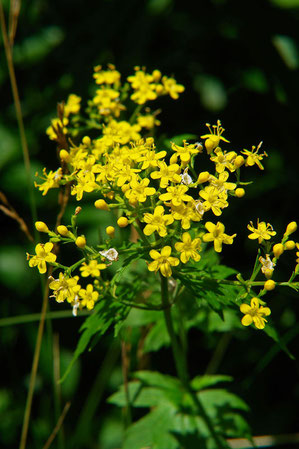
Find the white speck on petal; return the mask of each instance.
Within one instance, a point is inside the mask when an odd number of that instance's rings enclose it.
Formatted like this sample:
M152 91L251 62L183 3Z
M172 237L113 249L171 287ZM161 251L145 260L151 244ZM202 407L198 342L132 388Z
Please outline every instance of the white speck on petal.
M77 316L77 311L79 307L80 303L79 299L78 301L78 297L76 294L74 301L73 309L72 312L73 316L77 317L75 316Z
M99 251L99 252L102 256L106 258L110 261L114 261L118 260L118 253L116 249L112 248L109 249L104 251Z
M188 173L188 168L186 168L183 173L183 174L180 175L181 179L181 184L189 185L189 184L193 183L193 181L191 177Z

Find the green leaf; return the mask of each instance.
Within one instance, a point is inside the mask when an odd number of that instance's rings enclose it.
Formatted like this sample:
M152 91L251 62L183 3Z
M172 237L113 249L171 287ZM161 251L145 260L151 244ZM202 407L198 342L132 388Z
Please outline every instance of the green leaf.
M157 320L156 324L151 328L146 337L144 341L143 351L146 353L151 352L157 351L162 348L161 347L170 345L170 339L169 335L167 331L166 325L164 320Z
M224 389L213 389L209 390L204 390L197 394L204 407L209 415L215 418L219 414L220 410L222 414L233 409L248 411L249 409L248 405L240 398L236 394L231 393Z
M88 347L94 337L98 338L105 334L111 325L116 323L120 320L123 320L128 309L122 305L114 302L109 298L104 298L99 301L99 303L95 306L93 314L88 317L80 328L82 334L80 338L72 360L62 378L60 381L63 382L66 378L75 362L78 358Z
M138 381L128 383L128 391L129 401L132 407L152 407L158 405L161 401L165 401L165 396L163 391L156 388L147 387L143 387L142 382ZM116 405L120 407L125 407L127 404L127 399L125 389L123 385L122 385L119 390L108 398L108 403Z
M277 331L273 326L272 324L267 323L264 329L263 329L266 334L275 341L284 352L293 360L295 360L295 357L291 354L283 340L280 337Z
M215 385L222 382L230 382L234 379L230 376L226 375L205 375L201 376L196 376L191 382L191 386L194 390L198 391Z
M143 448L158 449L179 449L179 444L170 432L176 411L174 407L167 403L162 403L155 409L128 428L126 432L124 444L122 449L139 449Z

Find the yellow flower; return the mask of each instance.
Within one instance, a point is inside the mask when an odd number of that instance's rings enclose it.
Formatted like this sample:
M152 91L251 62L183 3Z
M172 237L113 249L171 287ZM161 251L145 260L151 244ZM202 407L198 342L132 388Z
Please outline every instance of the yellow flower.
M147 196L151 196L155 194L156 190L156 189L152 187L148 187L150 181L147 177L139 181L136 175L135 175L131 181L129 185L130 187L125 193L125 197L128 198L129 202L132 204L136 204L137 202L141 203L146 201L147 197Z
M228 190L234 190L237 186L237 184L229 182L226 182L229 176L229 172L223 171L224 172L220 173L218 178L217 178L212 175L209 176L209 179L210 185L218 189L219 192L225 192Z
M177 84L175 79L164 76L162 78L162 82L164 89L165 93L169 94L172 99L178 99L179 97L179 93L180 93L184 92L185 88L183 85Z
M52 276L48 279L52 280L49 284L49 288L53 290L54 294L50 297L54 297L56 301L60 303L66 300L70 303L73 303L78 292L82 287L78 284L79 276L71 277L66 276L60 271L58 279L54 279Z
M104 263L100 264L96 261L98 260L91 260L88 264L84 262L80 268L81 273L82 277L86 277L90 276L95 277L99 277L100 275L100 270L103 270L107 268L107 267Z
M183 201L192 201L193 198L189 195L186 195L187 190L188 192L188 187L184 185L181 184L179 185L167 187L167 193L161 194L158 198L164 202L166 201L170 201L172 206L178 206L182 205Z
M226 192L221 192L216 188L212 186L207 186L199 192L199 194L205 201L203 202L203 206L206 211L212 209L213 213L217 216L221 216L222 211L220 210L228 206L228 202L226 200L227 196Z
M51 124L46 130L46 134L49 136L50 140L55 140L58 138L57 131L56 131L58 127L60 128L63 134L67 134L67 126L69 122L68 118L64 117L62 121L58 118L55 118L51 120Z
M216 169L217 173L222 173L228 167L229 171L233 172L237 169L236 168L234 164L234 159L236 158L237 154L233 151L227 153L226 151L222 152L221 148L217 147L214 152L217 155L210 158L216 165Z
M205 135L201 136L201 138L206 139L205 144L208 154L209 154L219 145L220 141L221 140L226 142L229 143L229 141L223 137L222 138L222 134L225 130L221 125L220 119L219 121L218 119L217 124L212 126L213 129L211 129L211 125L207 123L206 126L207 126L210 133Z
M199 148L197 144L190 144L185 141L187 140L183 140L183 147L179 146L174 143L172 143L171 147L174 152L175 150L175 154L172 155L170 159L170 164L175 163L177 163L178 158L180 158L181 162L185 165L186 165L190 162L191 156L200 152L200 146Z
M74 94L70 94L66 103L64 107L64 113L67 118L70 114L75 114L79 112L80 110L80 106L81 98L78 96Z
M140 116L137 119L137 123L143 128L145 128L149 130L153 128L155 127L153 126L158 126L162 123L160 121L156 119L155 115L151 114L146 114L148 115Z
M181 225L184 230L189 229L191 225L191 221L199 222L202 218L204 212L202 210L202 204L200 201L196 201L192 200L186 203L187 204L183 203L179 206L172 206L171 211L172 216L176 220L181 220Z
M143 104L149 100L154 100L157 98L156 85L154 82L155 80L154 76L147 73L146 74L144 70L140 70L139 67L135 67L135 75L129 76L127 79L131 85L134 91L130 98L138 104Z
M162 248L161 253L155 250L151 250L150 253L150 257L155 260L152 261L154 262L149 263L148 266L149 271L153 271L157 272L159 270L164 277L170 277L172 274L171 266L177 266L179 263L179 259L174 257L170 257L172 251L170 246L166 246Z
M164 209L162 205L155 207L154 214L146 213L144 214L143 221L147 224L143 231L146 236L150 236L153 232L157 231L161 238L167 236L167 230L166 226L172 224L174 220L173 216L169 214L164 215Z
M257 221L257 228L254 228L252 221L247 226L247 228L253 233L248 236L249 239L255 240L253 239L258 239L259 243L262 243L263 240L267 240L271 239L271 237L276 235L276 233L273 229L272 225L268 223L263 222L259 222L259 218Z
M251 299L250 307L248 304L241 304L240 311L245 315L241 321L244 326L249 326L253 322L257 329L264 329L267 320L263 317L271 314L271 310L267 307L260 306L259 299L255 297Z
M104 71L100 65L94 67L95 74L94 72L93 76L96 84L106 84L110 85L115 84L118 86L120 81L121 75L116 69L115 71L115 66L111 64L108 64L108 70Z
M88 192L88 193L92 192L99 187L96 183L94 174L90 172L86 174L83 174L85 173L81 171L77 174L76 178L77 184L73 185L72 188L71 193L72 195L76 195L76 200L79 201L81 200L84 192Z
M38 189L43 192L42 195L45 196L50 188L58 188L60 184L59 182L62 178L62 169L60 168L54 172L51 170L47 175L45 167L43 170L43 177L40 178L45 180L44 182L40 184L34 183L35 187L36 187L40 188Z
M201 241L200 238L196 238L192 240L190 235L188 232L184 232L182 236L182 242L179 242L175 243L175 249L179 252L181 253L180 258L182 263L187 263L191 257L195 262L199 261L201 257L198 253L197 251L201 249L200 245Z
M29 261L29 267L33 267L37 266L39 271L41 274L45 273L47 269L46 264L46 262L51 263L55 262L57 256L50 251L53 249L53 243L49 242L48 242L44 244L37 244L35 248L36 255L31 257L31 259L29 254L27 254L27 259L30 258Z
M144 170L150 167L152 168L157 167L159 159L163 159L166 156L167 152L165 151L156 152L153 150L147 150L143 155L139 156L136 160L138 162L143 162L141 169Z
M82 289L79 291L79 295L82 299L80 303L80 305L84 307L85 306L88 308L86 309L92 310L94 307L94 305L99 296L99 294L97 291L93 291L93 286L92 284L88 284L86 288L87 289Z
M222 244L232 244L233 242L233 238L237 235L235 234L231 236L230 236L224 233L225 229L224 225L220 222L216 222L218 223L216 225L211 222L206 222L205 226L208 231L210 231L203 236L203 241L205 242L209 242L213 241L214 243L214 248L216 252L221 252L222 250Z
M245 163L246 166L252 166L255 164L257 164L260 169L263 170L264 168L260 161L262 160L264 156L268 156L266 152L265 152L262 154L258 154L258 152L262 144L262 142L261 141L257 147L253 146L251 151L244 149L241 153L247 156Z
M181 178L179 174L178 173L179 169L179 165L177 164L170 164L169 166L163 161L158 161L157 165L160 170L152 172L150 176L154 179L160 179L160 187L162 188L166 188L170 182L176 183L180 183L181 182Z

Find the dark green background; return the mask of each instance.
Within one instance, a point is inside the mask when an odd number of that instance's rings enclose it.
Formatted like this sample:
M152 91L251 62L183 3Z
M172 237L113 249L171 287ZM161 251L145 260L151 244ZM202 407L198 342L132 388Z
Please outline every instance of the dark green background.
M114 63L125 79L136 65L146 66L150 72L157 68L167 75L174 75L178 82L185 85L186 90L179 100L161 99L157 105L162 108L160 132L170 137L181 133L205 134L205 122L215 123L220 118L233 150L249 149L263 140L263 148L269 154L263 173L257 168L245 169L245 178L257 180L247 191L245 199L233 201L222 217L229 234L238 232L238 244L223 250L223 262L247 273L254 261L255 245L247 239L247 223L258 218L270 222L278 233L283 233L287 223L297 217L298 165L299 1L283 0L230 1L220 0L198 2L162 0L55 1L33 0L22 4L14 50L14 59L33 171L57 167L55 146L44 133L50 119L56 115L56 103L74 92L86 99L93 89L92 68L98 64ZM278 352L262 367L263 358L276 349L264 333L250 329L232 337L218 372L234 375L236 382L232 388L249 403L252 411L248 418L255 434L298 432L298 362L289 360L284 353ZM0 328L2 379L0 394L0 446L16 448L19 438L38 323L32 323ZM0 277L2 285L0 307L1 318L38 312L42 306L38 276L26 263L24 252L33 249L15 222L1 213L2 239L0 251ZM1 189L21 216L32 226L25 173L4 51L1 45L0 64L1 105L0 130L0 175ZM60 333L62 363L66 366L77 341L77 332L82 319L54 321L52 330L47 326L33 407L28 448L41 448L52 430L56 420L53 405L51 332ZM92 383L111 344L110 338L106 338L94 351L85 355L77 365L63 388L63 404L71 397L72 405L65 423L66 447L77 447L73 440L80 411ZM82 430L80 448L112 449L119 446L121 419L103 400ZM273 318L281 334L290 335L290 350L298 356L298 298L293 291L277 290L269 295ZM192 330L191 371L194 375L203 372L220 335L216 332L208 338ZM53 226L57 212L57 197L54 191L45 198L35 191L39 219ZM122 380L117 361L111 375L102 384L110 394ZM166 350L152 356L152 366L167 370L170 363ZM294 264L294 252L282 259L280 277L285 280ZM81 223L84 231L89 232L96 219L91 210Z

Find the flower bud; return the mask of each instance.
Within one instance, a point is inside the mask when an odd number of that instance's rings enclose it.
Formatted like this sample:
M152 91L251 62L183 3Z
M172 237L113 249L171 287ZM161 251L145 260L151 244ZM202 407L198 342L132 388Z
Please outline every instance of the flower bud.
M69 153L64 149L63 149L61 150L60 151L59 156L62 161L67 163L70 162L71 158Z
M124 193L130 189L130 188L129 184L126 184L122 185L121 189L123 193Z
M86 145L90 145L91 141L90 137L88 136L84 136L82 140L82 143Z
M103 196L105 196L110 200L112 200L114 197L114 193L115 192L111 191L109 192L105 195Z
M245 190L242 188L238 188L235 190L235 194L238 198L242 198L245 194Z
M107 228L106 226L106 231L107 235L111 238L114 238L115 232L115 228L112 226L108 226Z
M238 168L242 166L244 164L245 160L243 156L239 155L235 158L234 163L235 167Z
M75 242L76 246L82 249L86 246L86 239L84 235L82 235L78 237L77 238Z
M287 241L284 245L284 249L287 250L292 250L294 249L296 245L294 241L291 240Z
M277 258L281 257L280 256L284 251L284 247L280 242L279 244L275 244L273 247L273 252L275 257Z
M271 278L273 273L273 269L267 268L266 267L263 272L266 278L269 279Z
M69 231L66 226L62 225L60 225L57 227L57 231L60 235L65 236L67 236L69 233Z
M37 231L47 233L49 232L49 230L47 226L44 222L40 221L36 221L38 222L35 222L35 227Z
M198 177L197 182L198 183L202 183L207 182L210 176L209 172L205 171L206 172L201 172Z
M205 146L208 154L210 154L219 144L220 139L219 137L215 135L208 138L205 142Z
M118 226L122 228L126 227L127 225L128 227L129 222L127 218L125 217L120 217L117 221Z
M97 199L99 200L96 200L94 204L96 208L100 210L104 210L109 211L109 207L105 200L101 199Z
M290 235L290 234L295 232L297 229L297 223L294 221L289 223L286 230L285 235Z
M275 281L271 280L267 280L264 285L264 289L268 291L270 291L274 289L276 285Z

